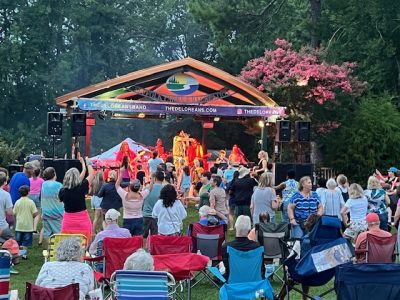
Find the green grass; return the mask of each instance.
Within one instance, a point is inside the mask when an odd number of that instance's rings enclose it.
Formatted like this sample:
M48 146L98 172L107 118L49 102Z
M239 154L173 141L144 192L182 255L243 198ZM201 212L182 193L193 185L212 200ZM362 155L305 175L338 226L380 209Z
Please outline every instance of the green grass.
M19 293L19 297L23 299L25 292L25 282L34 282L44 261L42 254L42 248L38 246L38 236L34 236L34 241L32 249L29 250L28 256L28 260L21 260L19 265L15 266L19 273L18 275L11 275L11 289L17 289ZM192 289L192 300L213 300L219 298L218 290L210 283L206 280L204 280ZM198 215L193 206L190 206L188 210L188 216L184 223L184 228L187 228L187 225L198 220ZM280 289L281 285L278 279L274 279L271 283L276 292ZM313 294L317 294L325 290L324 288L312 288L310 292ZM297 293L293 292L291 295L291 299L302 299ZM228 241L234 238L234 231L228 231ZM336 299L335 294L331 293L323 299ZM328 287L332 286L334 282L329 282ZM93 217L93 211L90 210L91 217ZM88 207L90 207L90 203L88 203Z

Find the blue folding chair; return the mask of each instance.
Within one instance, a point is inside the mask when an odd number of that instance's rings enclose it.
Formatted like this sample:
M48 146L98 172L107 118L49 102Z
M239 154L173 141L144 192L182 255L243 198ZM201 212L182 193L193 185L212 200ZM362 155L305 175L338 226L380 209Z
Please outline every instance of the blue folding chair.
M354 264L351 263L347 264L341 265L336 268L335 283L335 289L338 300L345 300L349 299L354 300L362 300L366 299L371 300L395 300L400 299L400 265L392 263L378 264L367 263L363 264Z
M227 281L219 273L217 268L210 268L212 273L220 279L224 284L220 290L220 300L235 300L254 299L257 291L263 289L266 299L273 300L273 289L268 280L262 278L261 270L261 266L263 262L263 247L259 247L253 250L247 251L240 251L228 246L227 251L229 255L229 277Z
M151 299L158 300L167 300L171 294L175 293L175 280L173 276L167 272L149 271L118 270L114 272L111 278L110 284L113 296L113 299L124 300L147 300Z
M10 276L11 256L11 254L6 250L0 250L0 299L9 299L9 294Z

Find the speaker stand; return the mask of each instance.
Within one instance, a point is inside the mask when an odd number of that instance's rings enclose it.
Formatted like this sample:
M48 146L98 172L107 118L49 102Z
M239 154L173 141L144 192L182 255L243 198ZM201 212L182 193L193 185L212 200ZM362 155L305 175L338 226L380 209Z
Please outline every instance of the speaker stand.
M55 137L56 136L52 135L52 148L53 156L52 154L54 160L55 158Z

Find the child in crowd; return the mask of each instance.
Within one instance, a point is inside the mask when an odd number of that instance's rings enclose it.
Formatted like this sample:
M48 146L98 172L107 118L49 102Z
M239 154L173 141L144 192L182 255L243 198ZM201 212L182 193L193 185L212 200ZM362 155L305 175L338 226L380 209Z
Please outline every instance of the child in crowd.
M368 201L364 194L362 187L358 184L354 183L350 185L348 190L349 194L349 198L345 204L341 211L342 218L344 225L348 228L344 231L344 235L350 238L355 241L359 233L367 230L366 218L368 207ZM350 212L350 221L349 223L347 213Z
M37 209L34 202L30 199L28 197L30 190L29 186L24 185L19 188L20 199L18 199L14 206L13 212L14 212L16 219L16 228L15 234L16 240L21 247L25 249L28 247L32 246L32 239L34 227L34 219L38 213Z

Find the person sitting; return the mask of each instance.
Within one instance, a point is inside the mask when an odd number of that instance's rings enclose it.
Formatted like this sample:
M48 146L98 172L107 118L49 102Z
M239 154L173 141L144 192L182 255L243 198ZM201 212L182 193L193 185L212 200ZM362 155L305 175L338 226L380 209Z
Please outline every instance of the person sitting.
M118 219L120 215L120 214L117 210L113 209L109 209L106 214L105 217L106 226L105 230L102 231L97 234L94 240L91 244L89 249L89 253L94 255L97 254L98 246L99 241L101 241L106 237L114 237L127 238L131 237L130 231L128 229L124 228L120 228L118 224Z
M259 215L259 222L257 223L269 223L270 221L270 214L269 216L268 212L261 212ZM256 233L255 228L254 226L249 233L247 237L249 238L247 239L257 242L257 237Z
M391 233L387 232L387 231L380 229L380 224L379 215L375 213L369 213L366 218L367 225L368 227L368 231L361 232L358 236L356 240L355 248L356 252L359 250L365 250L367 245L366 246L367 234L371 234L378 237L392 237ZM356 255L356 262L359 263L365 263L366 261L366 254L364 253L360 253L362 254Z
M203 205L199 210L199 215L200 219L199 219L198 223L205 226L210 226L226 224L226 222L224 220L220 219L216 216L217 212L213 209L206 205Z
M138 250L129 256L126 260L123 267L124 270L147 271L154 271L154 262L153 258L148 252L143 249L138 249Z
M225 243L222 247L222 251L223 263L225 267L225 272L224 277L229 279L229 256L227 250L228 246L240 251L245 251L245 252L256 249L256 248L261 247L259 243L248 239L248 235L251 229L251 221L249 216L240 215L237 219L235 224L236 234L235 240ZM261 264L261 270L263 275L265 269L264 264Z
M89 265L81 262L83 249L78 238L67 238L69 239L62 240L59 245L56 252L56 261L46 262L42 267L39 273L35 284L43 287L50 288L64 287L65 286L74 283L79 283L79 289L80 299L84 299L88 292L94 289L94 275L92 270Z

